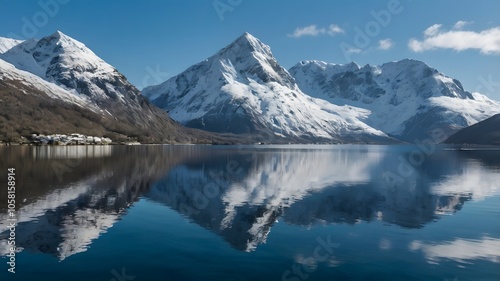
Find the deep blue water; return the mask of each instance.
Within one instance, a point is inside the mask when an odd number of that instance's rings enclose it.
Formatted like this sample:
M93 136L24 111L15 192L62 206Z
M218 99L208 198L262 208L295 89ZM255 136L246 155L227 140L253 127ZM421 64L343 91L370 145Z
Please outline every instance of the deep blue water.
M17 226L16 233L16 274L7 272L7 191L0 192L0 280L137 280L450 280L500 280L500 150L461 150L440 146L425 154L417 146L371 146L337 145L332 146L193 146L23 147L0 147L0 183L6 187L7 168L16 167Z

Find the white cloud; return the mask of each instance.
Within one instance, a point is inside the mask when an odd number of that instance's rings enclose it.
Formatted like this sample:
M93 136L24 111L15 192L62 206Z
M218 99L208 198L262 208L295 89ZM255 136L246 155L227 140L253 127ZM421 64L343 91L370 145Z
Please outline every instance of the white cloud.
M462 21L457 21L453 27L453 29L458 30L462 29L465 25L471 24L474 22Z
M378 49L384 50L388 50L392 48L394 44L392 40L390 39L382 39L384 40L379 40L379 44Z
M357 53L361 53L362 50L358 48L353 48L355 47L351 48L350 48L346 50L346 53L349 54Z
M424 31L424 35L427 36L433 36L439 33L439 29L443 26L440 24L435 24L431 26Z
M328 34L332 36L333 36L339 33L344 33L344 30L339 27L338 25L332 24L330 26L329 24L328 30Z
M408 48L414 52L421 52L436 49L451 49L457 51L463 51L471 49L479 50L483 54L500 54L500 27L496 27L478 32L473 31L455 30L442 30L440 24L435 24L428 28L424 32L424 37L421 41L413 38L408 41ZM463 27L466 23L458 21L455 27Z
M293 34L289 34L288 36L290 37L299 38L305 36L316 36L325 31L324 29L318 29L316 25L311 25L309 26L296 28Z
M333 36L340 33L344 33L344 30L339 27L338 25L332 24L325 28L320 28L319 29L317 25L311 25L304 27L300 27L296 28L294 32L292 34L288 34L289 37L298 38L300 38L304 36L315 36L327 34Z

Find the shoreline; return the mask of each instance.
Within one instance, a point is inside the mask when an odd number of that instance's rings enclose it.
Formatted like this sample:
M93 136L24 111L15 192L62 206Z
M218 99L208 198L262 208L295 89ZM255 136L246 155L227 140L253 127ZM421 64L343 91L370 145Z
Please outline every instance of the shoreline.
M90 143L68 144L50 144L44 143L44 144L33 142L14 142L8 143L0 141L0 147L21 146L33 146L68 147L93 146L170 146L187 146L185 145L194 146L198 145L203 146L235 146L239 145L246 146L280 146L287 145L291 146L295 145L318 146L326 146L339 145L343 146L348 145L358 145L369 146L373 145L380 146L417 146L417 144L407 143L390 144L384 143L305 143L243 143L245 142L237 143L219 143L215 142L211 143L150 143L128 142L114 142L103 144ZM457 144L437 143L436 146L450 147L445 150L458 151L466 151L489 150L500 150L500 145L469 144Z

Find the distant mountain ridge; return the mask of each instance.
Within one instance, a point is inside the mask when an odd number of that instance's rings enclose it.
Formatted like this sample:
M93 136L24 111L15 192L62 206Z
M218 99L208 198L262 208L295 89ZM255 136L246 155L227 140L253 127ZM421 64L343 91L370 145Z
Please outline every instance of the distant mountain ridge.
M316 61L302 61L290 69L290 73L294 76L300 88L311 96L324 99L334 104L341 105L345 104L370 110L370 114L364 120L367 124L388 134L404 141L413 142L429 137L429 132L437 129L448 135L500 112L500 104L478 93L471 93L466 91L458 80L448 77L420 61L407 59L374 66L368 65L361 67L355 63L340 65Z
M279 138L286 138L298 141L369 142L390 142L394 141L381 131L372 128L359 120L358 116L363 114L363 110L352 110L345 107L337 107L329 112L322 109L323 101L312 98L302 92L289 72L280 65L272 54L270 48L252 35L246 33L208 59L193 66L176 76L159 85L145 88L143 92L154 104L167 111L173 119L187 126L217 132L227 132L241 134L270 133Z
M340 65L317 61L301 61L289 70L282 67L273 55L270 47L246 32L214 55L158 85L145 88L142 93L118 71L82 43L58 31L41 39L16 40L0 37L0 141L6 141L36 133L48 134L73 133L110 137L114 139L159 143L180 142L250 142L259 141L279 143L288 142L311 143L321 142L336 143L374 143L415 142L426 139L436 130L445 138L466 127L500 113L500 103L480 94L467 92L458 80L446 76L422 62L408 59L383 64L379 66L366 65L362 67L355 63ZM207 131L193 130L182 126ZM230 134L224 136L213 133Z
M187 126L216 132L251 133L266 131L285 138L306 139L310 141L359 142L395 138L401 141L411 143L430 138L434 131L438 131L445 138L463 128L476 123L500 112L500 104L480 94L467 92L458 80L448 77L420 61L407 59L388 63L378 66L360 66L353 62L345 65L340 65L317 61L302 61L288 71L281 67L272 54L270 48L252 35L247 32L214 55L161 84L145 88L143 92L153 103L167 111L173 119Z

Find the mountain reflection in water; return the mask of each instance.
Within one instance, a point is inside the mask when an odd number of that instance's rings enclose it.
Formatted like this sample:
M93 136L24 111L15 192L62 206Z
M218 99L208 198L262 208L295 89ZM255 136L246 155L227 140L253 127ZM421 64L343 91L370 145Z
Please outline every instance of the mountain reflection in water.
M458 212L470 200L479 200L499 194L500 167L488 154L439 150L430 156L397 186L389 184L384 174L388 172L397 172L403 158L412 151L412 147L352 146L311 146L296 148L291 146L261 147L158 146L91 146L87 147L30 147L0 148L1 170L16 166L18 209L17 246L24 251L51 254L62 260L77 253L83 252L97 239L125 215L129 207L142 198L163 204L183 215L189 220L222 237L233 247L242 251L255 251L267 238L271 229L278 219L292 225L307 226L338 223L355 224L361 221L377 220L407 228L420 228L439 219L441 215ZM8 222L6 194L2 193L0 199L0 255L7 255ZM423 251L431 261L447 256L437 245L428 245L421 241L414 241L411 246L413 251ZM465 246L474 248L474 242L459 239L440 247ZM486 253L492 259L499 259L499 251ZM485 237L483 243L492 241L498 247L498 239Z

